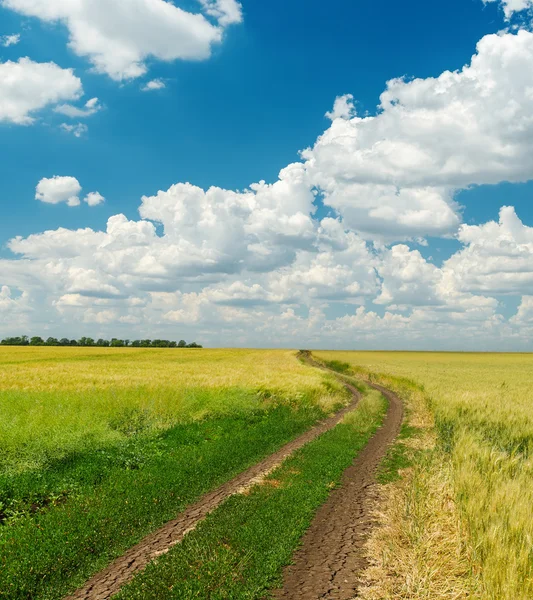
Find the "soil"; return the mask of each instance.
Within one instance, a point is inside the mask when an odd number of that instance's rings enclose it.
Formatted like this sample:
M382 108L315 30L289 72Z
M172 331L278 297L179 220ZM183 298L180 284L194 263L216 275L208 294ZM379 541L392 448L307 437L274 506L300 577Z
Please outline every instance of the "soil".
M379 391L389 400L389 408L383 425L344 473L341 486L334 490L326 502L319 510L311 526L303 537L300 549L295 553L292 564L285 569L283 587L272 594L275 599L307 600L350 600L357 597L361 574L368 566L365 550L365 544L374 525L373 514L377 500L376 471L388 448L394 441L400 430L403 417L403 404L394 393L378 385L368 382L366 383Z
M149 535L102 571L93 576L83 587L64 600L105 600L119 592L121 588L140 572L155 558L167 552L190 532L210 513L231 496L240 493L246 493L250 488L259 483L295 451L337 425L349 411L354 410L360 398L360 393L355 387L345 384L352 394L352 400L350 404L284 446L278 451L203 497L197 502L189 507L174 520L169 522L160 529Z

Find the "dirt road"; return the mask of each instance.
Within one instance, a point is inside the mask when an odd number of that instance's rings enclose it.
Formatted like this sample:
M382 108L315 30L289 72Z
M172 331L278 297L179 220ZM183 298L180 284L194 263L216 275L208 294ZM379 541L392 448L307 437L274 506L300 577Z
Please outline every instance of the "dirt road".
M293 564L285 569L283 588L274 592L274 598L296 600L350 600L356 597L359 585L360 576L367 566L364 547L373 525L372 513L375 503L375 479L376 471L388 448L400 432L403 416L402 402L394 393L378 385L366 382L372 387L380 391L389 401L389 408L383 425L344 473L341 486L333 491L326 503L320 508L311 526L304 536L301 547L295 554ZM321 366L309 356L307 360L317 366Z
M355 409L361 395L355 387L345 384L352 394L351 403L331 417L323 421L283 447L278 451L203 497L196 503L190 506L174 520L148 536L102 571L93 576L83 587L64 600L106 600L115 594L138 573L143 570L153 559L169 551L171 547L178 543L208 515L230 496L243 492L258 483L298 449L337 425L347 413Z
M364 545L372 526L371 512L376 470L388 447L395 439L400 429L403 414L401 401L395 394L377 385L368 383L389 398L389 408L383 425L344 473L341 486L332 492L328 500L319 510L310 528L304 536L302 545L295 555L294 564L285 570L283 588L274 592L274 597L295 600L340 599L351 600L357 593L359 576L366 566ZM361 396L356 388L343 381L352 394L352 402L343 409L284 446L280 450L203 497L172 521L148 536L92 578L80 589L64 600L108 600L155 558L169 551L225 500L235 494L242 493L261 481L295 451L337 425L347 413L355 409ZM307 353L302 356L312 366L324 368Z

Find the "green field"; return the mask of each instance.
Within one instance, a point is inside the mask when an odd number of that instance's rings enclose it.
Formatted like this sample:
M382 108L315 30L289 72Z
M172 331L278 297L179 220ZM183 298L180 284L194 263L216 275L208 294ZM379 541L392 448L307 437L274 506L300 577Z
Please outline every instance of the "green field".
M167 521L201 495L271 453L348 400L348 394L334 377L300 363L292 351L237 351L50 348L0 348L0 598L61 598L144 536Z
M0 599L59 600L202 495L272 453L347 402L350 397L334 375L301 363L294 351L250 350L182 350L71 348L0 348ZM121 590L119 599L262 598L281 582L281 574L317 509L340 480L342 473L382 421L386 404L381 396L360 383L369 378L399 392L406 404L406 419L398 442L390 449L377 475L383 493L378 522L369 544L368 584L359 596L365 600L470 598L497 600L525 600L533 597L533 486L533 417L531 405L533 355L315 351L313 356L354 381L365 393L361 404L344 422L301 449L248 494L235 496L225 502L179 544Z
M422 456L405 500L411 504L395 517L415 526L426 527L429 532L431 518L440 529L428 547L428 556L420 556L411 563L411 578L419 576L419 588L396 588L391 598L451 597L450 588L438 591L439 575L434 576L435 586L428 592L432 575L420 564L424 562L435 570L450 571L449 563L437 565L433 562L440 546L450 553L461 551L469 561L464 574L466 597L517 600L533 599L533 521L531 517L533 502L533 354L402 353L398 352L315 352L318 358L352 366L352 371L364 377L371 377L399 390L406 397L417 396L426 402L434 422L437 444L433 454ZM428 478L448 480L469 549L457 545L438 522L439 514L447 509L442 494L430 494ZM420 532L397 531L412 543ZM440 556L440 560L453 562L456 558Z

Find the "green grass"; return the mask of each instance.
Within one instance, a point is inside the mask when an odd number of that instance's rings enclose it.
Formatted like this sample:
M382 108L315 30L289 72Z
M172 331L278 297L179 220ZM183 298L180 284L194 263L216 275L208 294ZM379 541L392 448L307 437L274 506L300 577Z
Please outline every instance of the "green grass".
M309 401L328 410L344 395L343 388L330 377L296 360L294 352L265 350L188 350L73 348L0 348L0 472L46 469L49 463L76 453L123 442L129 432L122 427L136 414L142 419L136 425L153 432L165 430L179 423L259 409L280 401L295 406Z
M420 434L420 430L414 427L409 424L409 415L405 415L401 430L397 439L387 452L378 470L377 477L377 482L384 485L399 480L401 477L400 471L408 468L413 465L413 451L406 445L406 441L413 439Z
M356 410L345 418L344 422L300 450L269 476L265 483L254 487L248 495L234 496L227 501L166 555L153 563L117 596L117 600L155 600L199 598L213 600L229 599L233 600L262 598L273 588L281 583L282 567L288 563L303 534L310 524L317 509L326 499L356 455L365 445L382 421L386 408L386 401L378 392L368 392Z
M194 500L279 448L347 401L347 393L333 377L299 363L291 351L198 351L74 348L0 348L0 557L0 598L35 600L60 599L147 534L168 521Z
M285 442L308 428L323 414L316 406L296 411L282 406L269 410L177 426L161 435L150 438L139 438L109 450L72 456L53 465L45 472L3 478L1 492L9 521L0 529L0 598L37 600L60 598L80 585L93 573L121 554L145 535L171 519L187 505L206 492L277 449Z

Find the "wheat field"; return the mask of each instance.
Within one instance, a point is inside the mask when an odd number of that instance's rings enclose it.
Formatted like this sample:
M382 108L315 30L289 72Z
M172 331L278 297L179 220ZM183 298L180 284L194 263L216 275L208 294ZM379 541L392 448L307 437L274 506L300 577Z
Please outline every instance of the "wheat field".
M334 360L348 363L361 375L380 379L405 392L410 381L414 384L411 388L425 401L433 419L437 442L432 458L424 457L424 469L415 469L415 476L410 483L411 489L402 497L411 504L397 518L418 512L437 521L444 509L442 495L421 493L427 479L433 477L433 483L446 479L453 494L460 522L466 533L469 565L463 577L471 579L471 591L455 597L478 597L497 600L525 600L533 598L533 478L533 354L398 353L394 352L317 352L316 356L324 360ZM413 586L410 597L453 597L447 587L442 594L423 595L427 589L420 581L419 594ZM444 545L449 542L445 534L437 544ZM451 544L455 553L462 545Z

